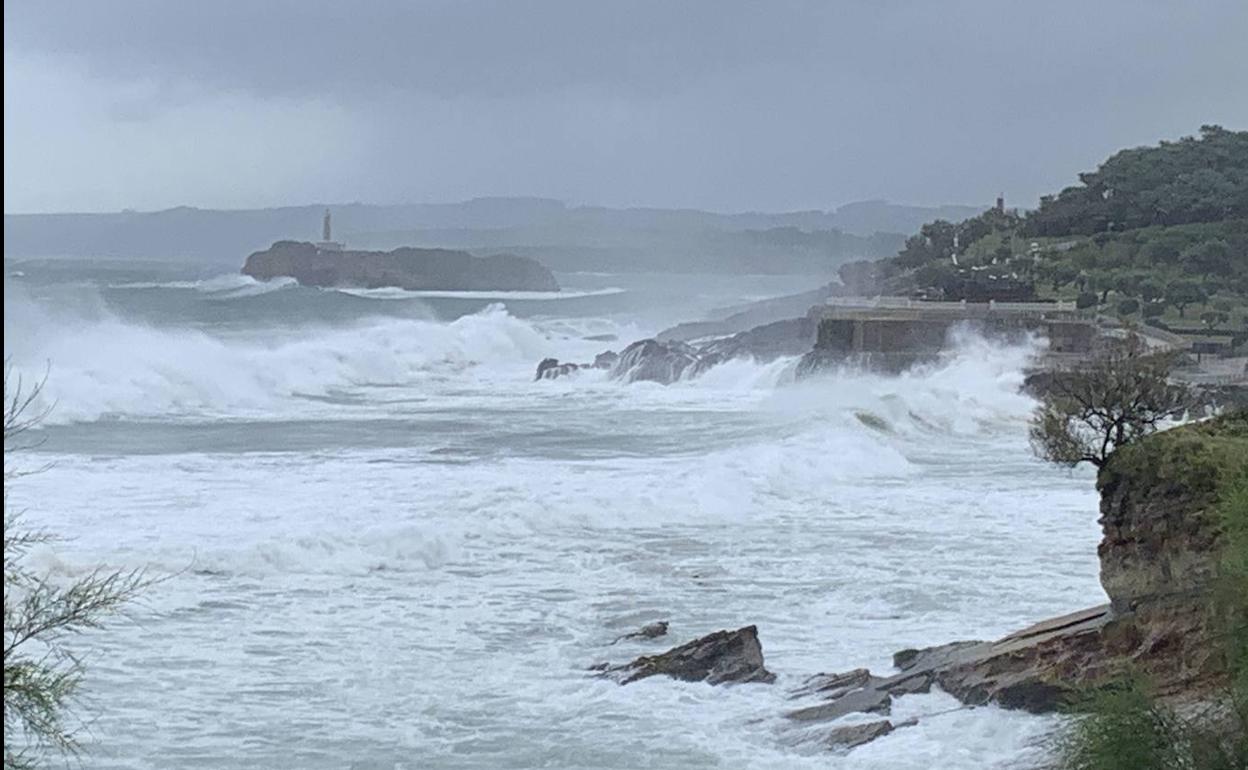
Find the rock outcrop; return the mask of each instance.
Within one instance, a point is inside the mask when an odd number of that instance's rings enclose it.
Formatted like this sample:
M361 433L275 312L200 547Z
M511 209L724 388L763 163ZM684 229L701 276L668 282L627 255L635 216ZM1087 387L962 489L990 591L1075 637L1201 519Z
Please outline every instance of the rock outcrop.
M627 382L647 381L670 384L686 377L696 376L714 363L705 359L697 348L689 344L678 342L663 343L652 339L646 339L631 344L622 351L610 370L610 377Z
M898 673L881 678L864 669L813 677L793 692L795 698L818 698L819 702L786 713L788 719L801 723L833 721L851 713L888 713L893 698L938 687L969 705L992 704L1039 713L1055 711L1076 691L1098 686L1126 673L1146 675L1161 696L1181 702L1198 700L1221 682L1226 673L1216 640L1218 625L1210 609L1222 534L1215 511L1220 483L1248 459L1248 413L1241 412L1164 432L1116 451L1098 476L1104 537L1099 548L1102 583L1111 603L1045 621L995 641L961 641L929 648L903 650L893 656Z
M266 250L250 254L242 270L243 274L262 280L293 276L300 284L321 287L344 286L367 288L395 287L409 290L488 291L559 291L559 285L550 271L535 259L505 254L478 258L466 252L441 249L402 248L387 252L321 250L309 242L279 241Z
M535 380L553 379L573 373L583 369L600 369L604 370L611 369L620 356L613 351L607 351L597 355L592 363L580 363L562 362L554 358L543 359L537 366Z
M642 656L627 664L602 668L602 674L624 685L656 675L664 675L684 681L704 681L711 685L750 682L773 683L776 676L766 669L756 627L752 625L732 631L719 631L654 656Z
M668 384L698 376L715 365L738 358L746 358L761 362L769 362L785 356L797 356L810 349L814 339L816 324L812 318L796 318L766 324L745 332L695 345L673 340L644 339L633 343L619 353L607 351L598 355L592 364L564 364L553 358L545 359L539 364L537 379L552 379L583 368L609 369L611 378L627 382L647 381Z

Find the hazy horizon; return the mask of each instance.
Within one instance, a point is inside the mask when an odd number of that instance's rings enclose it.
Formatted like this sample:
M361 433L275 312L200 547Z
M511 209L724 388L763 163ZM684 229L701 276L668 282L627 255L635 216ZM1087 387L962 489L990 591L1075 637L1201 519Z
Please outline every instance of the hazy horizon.
M790 3L766 6L706 4L606 6L556 2L522 6L484 2L369 5L365 11L330 3L239 5L143 4L5 3L5 212L16 213L151 211L183 206L207 209L267 208L320 201L447 202L486 197L546 197L577 205L740 212L825 211L851 201L882 199L926 206L993 200L998 193L1026 208L1119 149L1194 134L1202 123L1248 126L1248 100L1228 99L1248 78L1248 60L1234 41L1248 38L1248 4L1216 0L1176 15L1168 5L1126 2L1013 6L970 0L927 6L893 3Z
M189 203L178 203L157 208L140 208L128 207L120 209L37 211L4 211L4 216L34 216L112 214L155 214L181 209L204 211L235 212L299 209L311 207L342 208L357 206L383 208L418 207L460 207L480 202L501 201L529 201L559 203L567 210L596 209L616 211L650 211L704 213L724 216L794 214L811 212L833 213L850 206L870 204L923 209L988 207L992 202L947 201L929 204L878 198L849 200L822 208L790 209L716 209L692 207L669 207L641 204L620 206L567 200L545 196L525 195L483 195L454 200L388 201L353 200L349 201L314 200L299 200L263 206L240 207L218 206L202 206Z

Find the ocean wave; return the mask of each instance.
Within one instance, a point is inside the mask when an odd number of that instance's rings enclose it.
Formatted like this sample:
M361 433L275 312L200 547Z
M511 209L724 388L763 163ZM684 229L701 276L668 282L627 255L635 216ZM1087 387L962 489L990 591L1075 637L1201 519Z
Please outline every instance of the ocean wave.
M616 287L579 291L457 291L435 290L408 290L395 287L386 287L369 289L340 287L333 290L346 294L373 299L394 300L439 298L502 301L538 301L561 300L614 295L625 293L625 289Z
M295 278L281 277L266 281L260 281L250 276L239 274L223 274L209 279L185 281L149 282L129 282L109 285L108 289L129 290L171 290L194 291L204 295L206 299L223 300L258 296L299 286Z
M129 418L163 416L205 418L242 415L303 413L311 409L307 396L324 396L362 386L408 386L461 377L472 369L475 378L489 380L492 365L510 372L526 371L555 345L534 324L512 317L499 304L448 323L404 318L374 318L346 324L212 334L197 328L146 325L121 319L95 307L90 317L70 315L63 308L55 312L10 294L5 320L6 352L17 372L36 377L51 366L44 397L55 408L48 420L53 423L78 422L113 417Z

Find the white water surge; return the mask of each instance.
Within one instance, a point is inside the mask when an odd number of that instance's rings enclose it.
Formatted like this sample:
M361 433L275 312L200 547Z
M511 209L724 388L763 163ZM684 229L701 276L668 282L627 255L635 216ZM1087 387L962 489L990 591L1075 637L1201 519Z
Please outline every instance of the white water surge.
M39 565L65 576L97 565L142 566L169 576L126 621L86 638L93 739L85 765L101 768L670 768L723 767L950 768L1029 767L1042 757L1053 720L993 708L963 709L942 693L901 697L893 721L921 715L920 723L841 756L809 743L781 719L787 689L809 674L864 666L886 672L895 649L1008 633L1027 623L1098 602L1096 503L1090 477L1051 469L1030 457L1025 432L1031 401L1017 392L1027 351L968 339L953 362L897 377L852 373L789 385L788 363L730 363L676 386L610 383L598 372L533 383L534 364L547 354L579 361L655 330L634 316L562 315L557 304L523 319L500 305L448 320L427 307L399 317L368 306L349 321L324 321L325 292L285 323L240 323L246 305L303 289L238 297L220 322L145 321L139 306L161 292L256 293L223 279L219 288L117 286L88 312L45 287L31 293L6 285L5 345L20 370L38 372L51 360L48 394L56 406L36 463L54 462L50 471L21 480L9 499L38 523L75 538L34 554ZM708 632L755 623L777 684L719 688L655 678L625 687L588 677L585 666L659 650ZM666 640L607 645L614 637L658 618L672 621ZM355 297L392 308L399 299Z

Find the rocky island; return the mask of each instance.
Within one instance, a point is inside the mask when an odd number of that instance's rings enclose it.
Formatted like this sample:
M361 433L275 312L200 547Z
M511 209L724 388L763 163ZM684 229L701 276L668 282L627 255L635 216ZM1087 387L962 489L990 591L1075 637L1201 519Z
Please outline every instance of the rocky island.
M386 252L325 249L309 242L279 241L266 250L253 253L247 259L241 273L260 280L291 276L303 285L320 287L345 286L364 288L395 287L410 290L476 291L558 291L560 287L550 270L534 259L507 254L478 257L464 251L405 247Z

